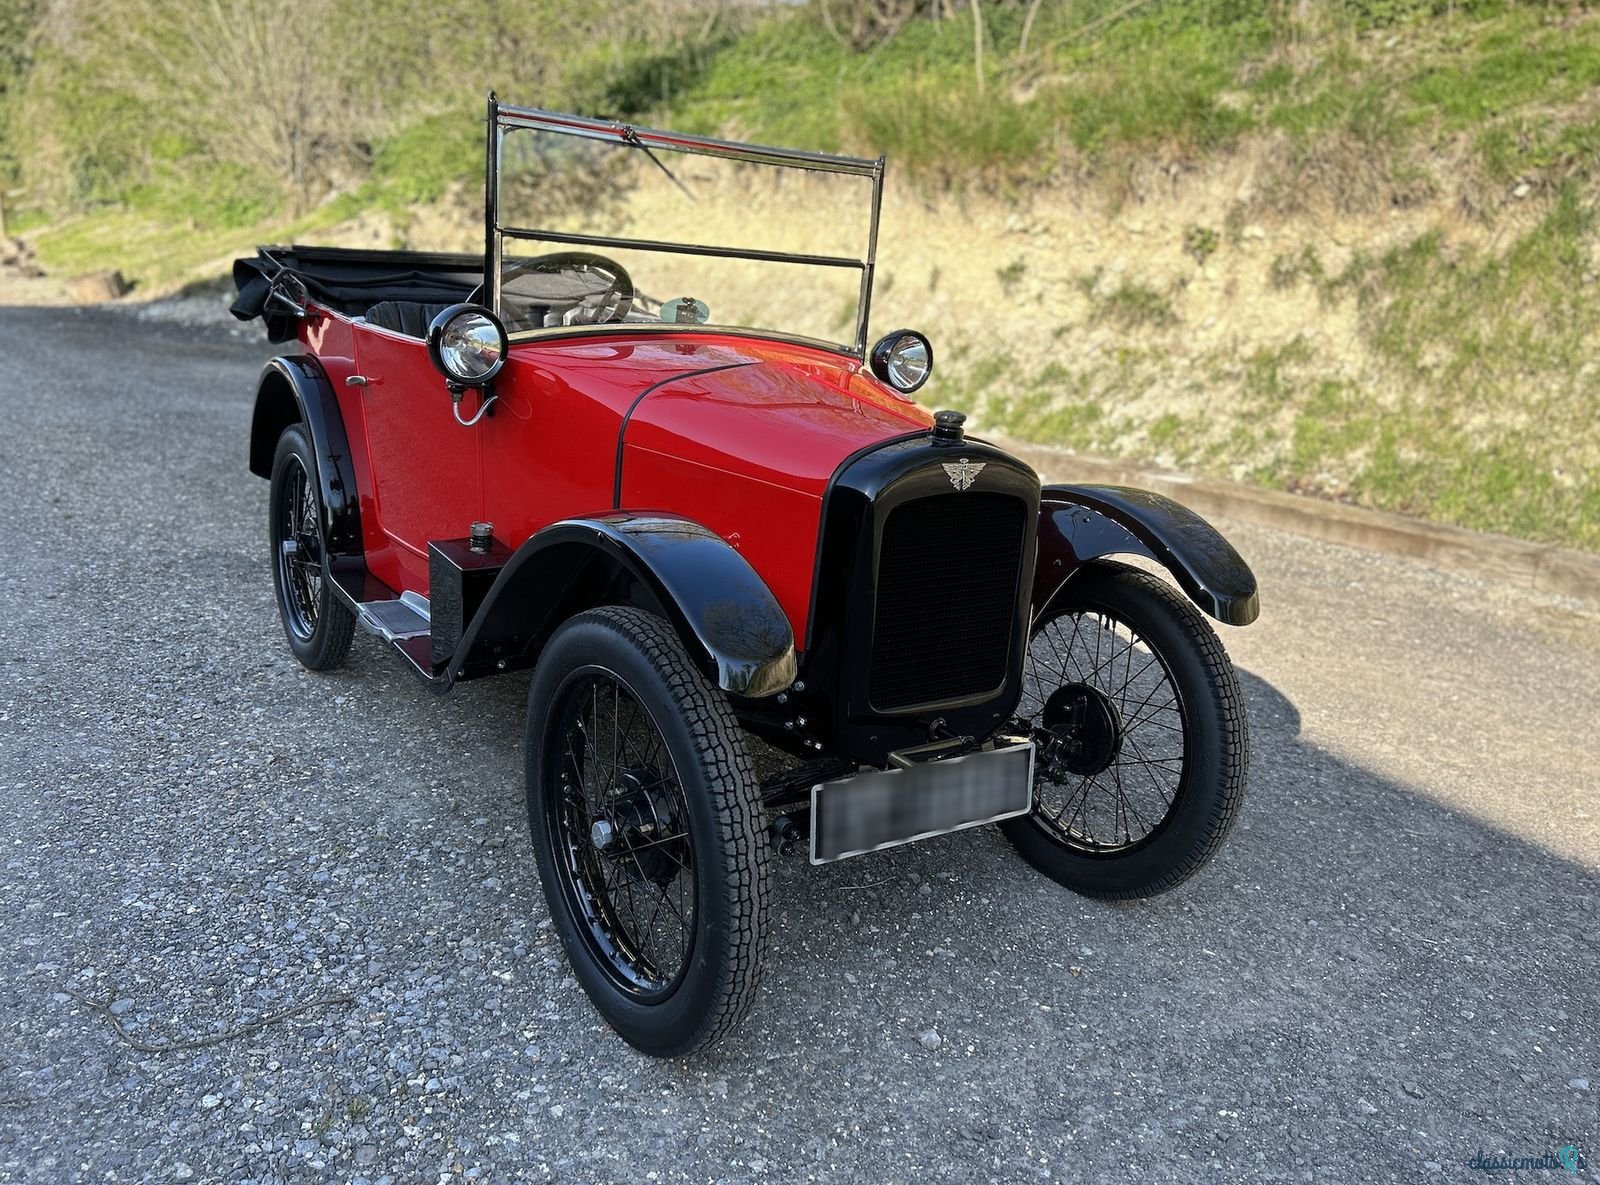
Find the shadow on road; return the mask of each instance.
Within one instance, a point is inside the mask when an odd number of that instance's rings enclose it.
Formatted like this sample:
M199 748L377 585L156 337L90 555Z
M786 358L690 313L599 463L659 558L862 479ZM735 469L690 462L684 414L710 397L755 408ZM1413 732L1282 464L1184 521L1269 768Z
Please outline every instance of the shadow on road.
M1123 1139L1114 1122L1186 1125L1220 1133L1269 1124L1295 1146L1375 1148L1412 1167L1485 1148L1539 1146L1599 1135L1591 1096L1566 1084L1594 1070L1597 1049L1593 1012L1600 875L1307 744L1296 707L1261 678L1242 672L1253 727L1254 755L1249 804L1218 860L1177 892L1142 903L1104 905L1072 896L1029 872L997 836L954 837L820 870L790 868L782 879L773 995L846 1044L873 1044L873 1024L905 1033L936 1027L951 1058L987 1084L984 1112L1035 1108L1077 1128L1104 1118L1106 1140ZM854 968L856 981L840 983L840 968ZM841 1026L839 1011L865 1021Z

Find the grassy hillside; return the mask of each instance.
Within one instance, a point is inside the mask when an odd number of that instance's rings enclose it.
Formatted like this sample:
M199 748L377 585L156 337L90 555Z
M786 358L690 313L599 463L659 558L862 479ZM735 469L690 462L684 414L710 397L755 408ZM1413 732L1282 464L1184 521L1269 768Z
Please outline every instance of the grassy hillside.
M1600 150L1600 18L1581 5L1453 0L1093 0L989 4L917 3L918 16L887 26L871 0L766 8L631 2L591 29L573 26L569 7L513 0L501 4L544 35L451 41L405 26L380 46L392 84L376 89L323 62L318 95L345 119L318 118L313 145L295 151L292 120L229 139L212 123L176 128L149 114L195 79L129 81L118 71L179 38L226 37L231 21L272 19L256 0L207 0L218 24L162 25L155 0L84 0L57 8L0 1L36 24L28 53L5 59L0 98L10 130L0 163L26 191L9 222L59 275L113 263L153 292L214 271L233 252L263 239L330 237L388 246L469 230L477 203L482 89L524 101L784 143L889 155L899 190L890 210L881 316L930 327L940 347L941 372L930 398L967 407L989 425L1042 441L1171 464L1600 551L1600 371L1594 342L1600 241L1594 218ZM246 96L279 80L268 72L235 84ZM294 186L259 161L295 160ZM332 4L327 21L354 20L354 7ZM473 0L450 7L475 29ZM114 32L133 25L146 49Z

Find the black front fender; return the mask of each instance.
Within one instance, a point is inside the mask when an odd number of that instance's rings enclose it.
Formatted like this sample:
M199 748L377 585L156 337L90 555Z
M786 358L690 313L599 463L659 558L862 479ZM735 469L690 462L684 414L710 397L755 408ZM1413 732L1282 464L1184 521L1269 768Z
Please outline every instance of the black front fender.
M562 622L576 613L603 604L634 604L660 614L673 624L690 655L722 690L747 697L764 697L786 689L795 679L797 662L791 624L769 588L748 562L715 532L690 520L665 514L617 512L589 518L564 520L538 531L521 546L503 568L467 630L449 672L452 680L501 663L523 665L532 659Z
M250 436L249 469L255 475L268 479L281 432L298 421L306 426L316 458L323 516L321 525L325 552L331 560L341 557L359 557L363 554L359 512L359 498L348 439L339 406L325 372L314 358L303 356L277 356L268 361L259 380Z
M1108 554L1142 555L1163 565L1197 606L1217 620L1233 625L1248 625L1260 614L1256 581L1247 564L1215 528L1196 513L1163 496L1129 487L1054 485L1042 489L1038 555L1033 598L1033 615L1042 613L1083 563Z

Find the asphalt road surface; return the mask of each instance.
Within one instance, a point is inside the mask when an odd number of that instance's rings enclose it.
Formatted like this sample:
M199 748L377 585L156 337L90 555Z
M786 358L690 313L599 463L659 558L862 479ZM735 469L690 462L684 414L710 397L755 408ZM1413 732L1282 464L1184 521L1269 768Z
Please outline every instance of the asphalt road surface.
M265 486L243 466L253 379L267 348L257 335L144 323L113 313L0 309L0 1181L839 1181L1505 1181L1468 1161L1579 1149L1600 1181L1600 738L1600 617L1473 579L1253 528L1231 531L1263 584L1264 618L1225 635L1248 690L1255 744L1250 801L1222 858L1178 892L1142 904L1094 904L1035 876L987 829L815 870L796 859L778 865L766 986L748 1023L712 1054L673 1064L640 1058L601 1025L564 965L536 880L523 810L519 746L526 678L470 684L437 699L365 637L345 672L312 676L289 657L274 608L265 544Z

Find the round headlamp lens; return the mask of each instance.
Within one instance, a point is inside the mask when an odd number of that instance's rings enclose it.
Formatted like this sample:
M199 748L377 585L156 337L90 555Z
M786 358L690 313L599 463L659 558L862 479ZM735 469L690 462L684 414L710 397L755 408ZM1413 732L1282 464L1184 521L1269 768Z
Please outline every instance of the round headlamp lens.
M890 351L887 358L889 381L900 390L909 391L919 387L927 378L931 369L930 352L927 343L918 338L907 337L900 340Z
M869 359L873 373L900 395L907 396L922 386L931 374L933 357L931 346L924 336L912 330L897 330L883 337L872 350Z
M438 344L439 358L446 370L457 379L469 383L479 381L496 372L503 358L504 344L500 329L489 317L481 313L468 311L455 316L443 327Z

